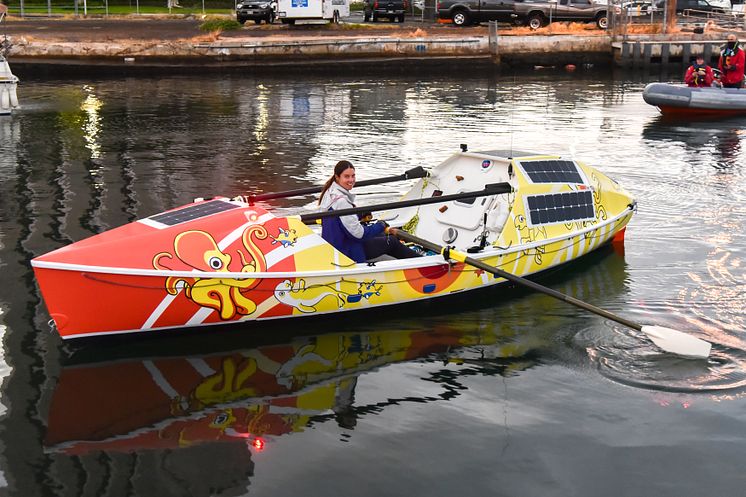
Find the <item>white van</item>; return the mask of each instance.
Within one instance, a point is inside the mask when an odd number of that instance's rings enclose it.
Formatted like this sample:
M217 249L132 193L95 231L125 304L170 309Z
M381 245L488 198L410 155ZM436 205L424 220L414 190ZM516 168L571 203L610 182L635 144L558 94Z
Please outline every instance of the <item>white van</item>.
M341 17L346 17L350 15L350 0L278 0L277 17L285 24L309 24L327 22L338 23Z

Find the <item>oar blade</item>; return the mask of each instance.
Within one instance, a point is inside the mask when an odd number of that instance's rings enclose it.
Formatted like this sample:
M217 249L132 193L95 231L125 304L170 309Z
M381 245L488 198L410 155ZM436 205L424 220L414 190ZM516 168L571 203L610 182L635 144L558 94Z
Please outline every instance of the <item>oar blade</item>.
M699 359L705 359L709 356L712 345L708 342L679 331L661 326L648 325L641 327L641 331L647 335L658 347L665 351L687 357Z

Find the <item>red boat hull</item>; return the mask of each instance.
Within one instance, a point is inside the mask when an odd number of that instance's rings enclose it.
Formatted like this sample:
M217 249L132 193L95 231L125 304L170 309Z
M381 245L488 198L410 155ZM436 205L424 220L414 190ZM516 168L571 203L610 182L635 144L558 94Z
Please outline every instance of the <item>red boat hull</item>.
M703 117L712 118L725 117L746 116L746 109L706 109L686 107L664 106L657 106L663 115L672 117L691 118Z

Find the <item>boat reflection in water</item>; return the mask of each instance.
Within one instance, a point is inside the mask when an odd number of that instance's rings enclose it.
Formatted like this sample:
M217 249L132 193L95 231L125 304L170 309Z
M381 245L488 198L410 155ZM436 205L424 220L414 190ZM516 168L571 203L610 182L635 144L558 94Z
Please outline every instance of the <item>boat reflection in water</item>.
M500 337L498 333L443 326L434 330L337 333L300 337L284 343L212 355L159 358L67 367L62 372L54 395L49 419L46 445L56 451L79 455L91 450L128 451L141 449L174 448L209 442L230 441L245 443L258 450L263 448L266 437L301 431L317 416L333 417L344 427L351 428L355 425L354 390L360 374L389 364L444 355L446 361L460 360L449 355L450 351L473 345L494 346L506 357L524 352L509 336Z
M506 375L533 366L540 356L568 356L567 352L551 350L564 345L557 338L569 318L565 304L540 294L529 294L487 310L480 306L452 316L423 317L399 320L399 329L389 330L384 322L347 331L273 339L274 343L233 347L230 351L180 354L174 347L204 349L205 335L193 335L194 343L188 345L190 337L155 342L159 351L131 352L139 358L101 360L107 350L96 347L73 354L62 371L52 398L45 443L48 452L80 455L92 451L128 452L152 449L175 449L216 442L239 443L253 451L262 450L271 438L300 431L311 424L335 420L342 428L353 429L359 416L378 413L387 406L397 405L402 399L389 399L370 405L355 405L355 389L360 376L391 364L414 361L439 363L450 372L434 374L427 379L440 383L445 392L428 398L406 397L410 401L423 402L451 400L459 394L452 381L460 375ZM609 247L556 274L563 279L551 284L558 289L581 298L597 295L613 296L621 292L624 285L624 258ZM245 340L239 331L223 335ZM86 359L87 354L95 357L95 364ZM586 361L582 346L578 355Z
M643 127L642 136L645 140L658 141L664 141L683 144L686 148L698 154L704 149L714 148L714 157L718 159L713 164L719 168L739 165L742 160L741 137L746 126L746 118L742 117L716 120L708 119L689 119L685 120L662 116L658 116Z

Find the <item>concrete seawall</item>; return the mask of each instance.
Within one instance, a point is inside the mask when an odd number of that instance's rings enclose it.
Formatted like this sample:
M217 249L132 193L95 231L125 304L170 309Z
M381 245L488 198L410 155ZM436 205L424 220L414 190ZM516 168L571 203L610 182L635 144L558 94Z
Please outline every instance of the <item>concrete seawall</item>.
M462 37L363 37L359 36L298 38L279 38L275 37L243 39L235 38L205 42L179 40L163 42L135 40L117 40L105 42L39 42L18 37L12 40L9 55L14 64L90 65L143 67L154 66L211 66L296 65L303 62L316 63L379 59L429 60L461 58L493 60L502 64L514 65L580 63L612 63L612 40L608 35L587 36L569 35L493 36L486 35Z

